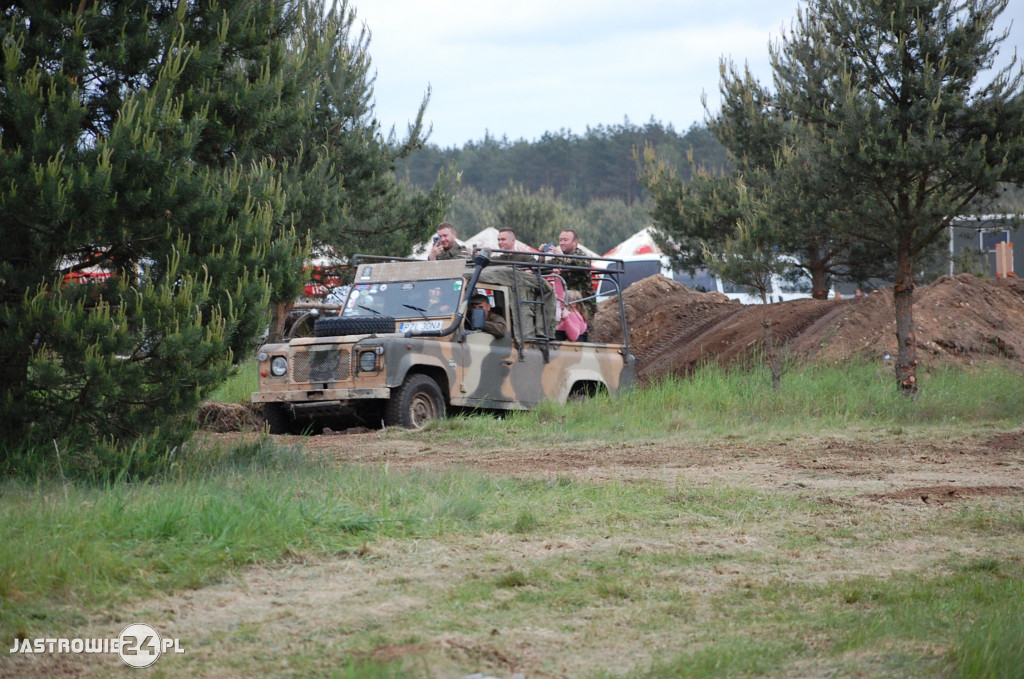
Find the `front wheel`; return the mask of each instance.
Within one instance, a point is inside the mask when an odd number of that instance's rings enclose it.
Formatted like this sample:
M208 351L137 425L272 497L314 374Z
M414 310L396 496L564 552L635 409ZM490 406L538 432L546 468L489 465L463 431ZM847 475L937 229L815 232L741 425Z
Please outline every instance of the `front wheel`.
M443 395L437 383L427 375L414 374L407 377L404 383L393 392L385 410L385 424L389 426L399 426L411 429L420 429L430 420L443 418L445 414L445 404Z
M263 413L263 417L270 434L275 435L284 435L294 433L295 423L291 414L283 404L270 402L264 405Z

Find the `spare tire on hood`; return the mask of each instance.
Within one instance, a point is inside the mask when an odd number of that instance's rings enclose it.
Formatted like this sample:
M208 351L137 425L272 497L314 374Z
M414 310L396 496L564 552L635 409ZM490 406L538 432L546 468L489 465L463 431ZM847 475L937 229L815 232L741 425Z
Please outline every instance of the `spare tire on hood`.
M385 334L395 332L396 322L395 318L388 316L362 316L358 317L323 317L316 320L314 327L314 337L328 337L352 335Z

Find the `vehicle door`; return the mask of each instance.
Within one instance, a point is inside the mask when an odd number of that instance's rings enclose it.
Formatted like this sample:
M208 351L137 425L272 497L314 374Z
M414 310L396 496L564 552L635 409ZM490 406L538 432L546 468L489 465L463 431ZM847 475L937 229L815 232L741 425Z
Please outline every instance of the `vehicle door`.
M484 289L491 301L492 310L504 316L508 330L501 339L481 330L466 330L462 344L462 358L459 362L459 384L453 397L453 403L475 407L503 409L518 409L531 407L542 400L542 389L541 378L544 367L543 356L537 349L525 352L521 359L518 344L514 337L514 314L510 313L508 292L502 288Z

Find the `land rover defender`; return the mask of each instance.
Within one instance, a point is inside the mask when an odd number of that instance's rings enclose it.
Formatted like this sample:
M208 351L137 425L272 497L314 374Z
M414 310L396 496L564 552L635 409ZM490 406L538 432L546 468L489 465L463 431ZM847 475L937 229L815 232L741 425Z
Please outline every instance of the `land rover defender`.
M493 252L483 249L468 260L424 261L356 255L355 276L339 315L318 318L313 335L261 346L258 353L259 390L251 396L254 403L263 404L265 421L271 434L319 432L326 426L341 428L352 425L417 427L459 409L524 410L547 399L559 403L605 391L613 395L632 385L635 358L631 355L621 297L617 297L623 332L621 344L557 340L555 331L559 314L558 279L543 262L529 263L491 258ZM483 322L467 304L473 293L487 295L493 313L503 314L509 331L500 338L482 331ZM594 274L612 280L623 270L621 261L611 260ZM589 270L589 260L579 262Z

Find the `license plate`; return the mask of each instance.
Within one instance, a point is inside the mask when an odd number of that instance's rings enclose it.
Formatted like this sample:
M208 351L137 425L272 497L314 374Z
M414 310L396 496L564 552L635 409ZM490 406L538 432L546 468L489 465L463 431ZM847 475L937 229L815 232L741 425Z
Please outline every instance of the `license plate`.
M411 332L434 331L440 331L443 327L443 320L421 320L423 321L401 322L398 327L398 332Z

